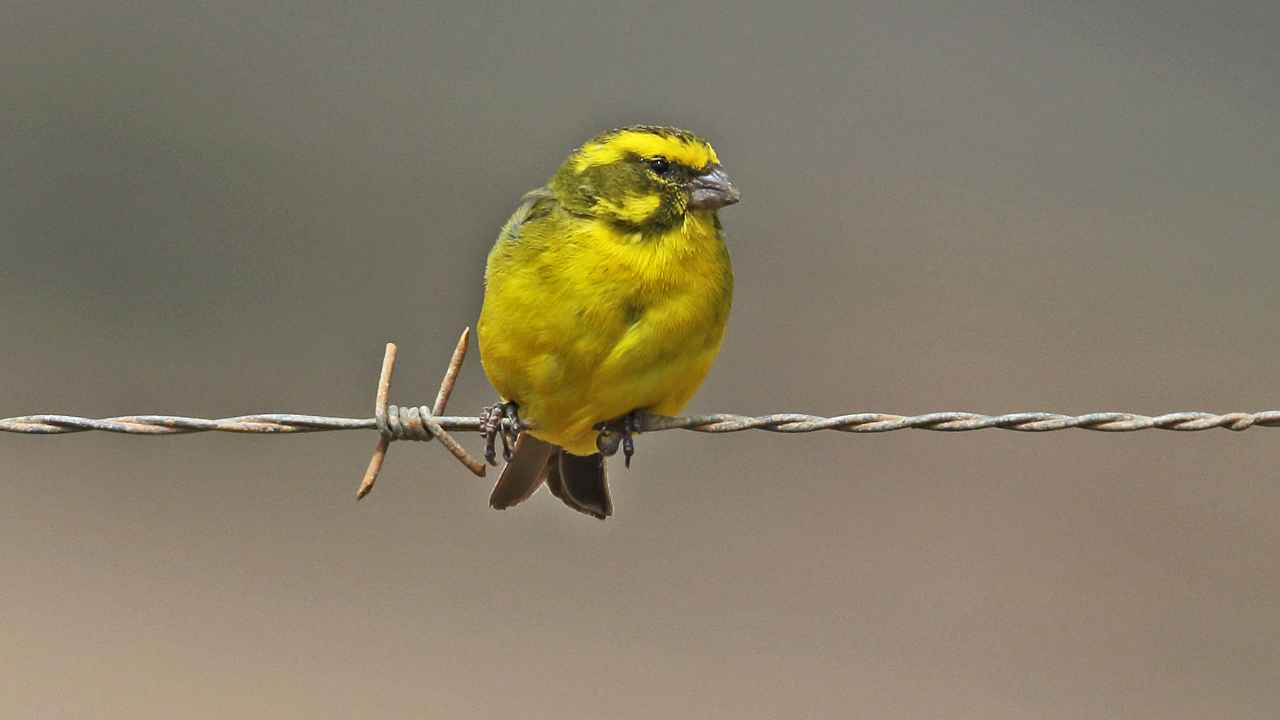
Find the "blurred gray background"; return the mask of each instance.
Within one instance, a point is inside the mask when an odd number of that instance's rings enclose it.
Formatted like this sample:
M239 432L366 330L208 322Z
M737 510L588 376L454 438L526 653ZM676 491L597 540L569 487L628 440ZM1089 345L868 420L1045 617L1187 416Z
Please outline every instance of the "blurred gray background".
M478 316L484 254L520 194L542 183L571 148L601 129L637 122L676 124L710 136L745 197L723 213L739 284L726 345L692 412L1256 410L1280 407L1276 226L1280 226L1280 10L1271 2L885 2L843 4L539 4L352 7L345 3L6 2L0 38L0 415L170 412L213 417L272 410L368 417L384 341L402 345L394 400L429 400L457 333ZM369 432L283 437L0 436L0 714L9 717L215 718L494 717L1272 718L1280 707L1280 430L1239 433L897 433L875 436L645 435L633 470L613 469L617 517L603 524L571 512L545 494L505 514L487 509L488 482L470 477L438 446L396 445L377 491L358 505L352 495L376 436ZM494 399L473 353L450 409L468 414Z

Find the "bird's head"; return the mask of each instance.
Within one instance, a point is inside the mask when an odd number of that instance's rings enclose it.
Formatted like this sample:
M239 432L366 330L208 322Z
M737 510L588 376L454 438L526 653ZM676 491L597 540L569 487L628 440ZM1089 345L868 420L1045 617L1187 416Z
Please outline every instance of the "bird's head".
M707 141L687 131L667 127L634 126L601 133L573 152L552 178L549 186L569 212L600 218L632 230L643 231L664 229L682 221L688 212L711 212L738 201L741 195L720 165L715 151Z

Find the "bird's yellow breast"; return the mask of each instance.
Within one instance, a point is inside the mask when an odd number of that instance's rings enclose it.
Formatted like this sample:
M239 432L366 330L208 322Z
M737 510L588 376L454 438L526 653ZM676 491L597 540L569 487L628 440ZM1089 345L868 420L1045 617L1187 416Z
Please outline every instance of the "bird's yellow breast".
M519 404L522 418L534 427L534 435L581 455L595 452L595 425L640 408L662 414L677 414L700 385L720 347L731 301L732 277L728 255L712 212L690 212L682 223L653 236L624 232L608 222L573 216L556 207L548 215L521 227L518 236L504 237L490 254L486 274L486 296L478 328L484 371L503 397Z

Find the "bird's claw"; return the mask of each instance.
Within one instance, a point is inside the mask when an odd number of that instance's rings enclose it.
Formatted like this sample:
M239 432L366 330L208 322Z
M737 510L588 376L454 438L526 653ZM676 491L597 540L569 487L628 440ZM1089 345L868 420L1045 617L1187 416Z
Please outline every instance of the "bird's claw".
M496 440L501 437L504 461L510 461L513 455L513 448L521 427L517 404L513 402L504 402L482 409L480 430L485 443L485 459L491 465L497 466Z
M514 453L514 447L523 426L518 413L518 406L513 402L508 402L503 407L504 418L508 421L504 426L505 430L503 437L503 449L504 461L510 461Z
M629 469L632 457L635 452L634 435L640 433L639 418L639 411L633 411L622 417L598 425L597 448L601 454L607 457L615 455L621 445L624 456L624 465Z

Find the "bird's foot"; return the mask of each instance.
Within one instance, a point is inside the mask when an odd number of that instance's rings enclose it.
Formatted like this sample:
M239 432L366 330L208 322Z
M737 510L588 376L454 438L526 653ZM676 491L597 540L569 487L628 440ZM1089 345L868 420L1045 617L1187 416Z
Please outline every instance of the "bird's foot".
M481 420L480 430L485 443L485 459L491 465L497 466L496 453L496 440L501 437L504 461L511 461L514 444L522 426L518 413L518 405L513 402L504 402L483 408L480 416Z
M630 468L631 459L635 452L634 435L640 432L639 418L642 411L634 410L626 415L616 419L598 425L597 448L601 454L607 457L615 455L620 445L623 451L625 467Z

